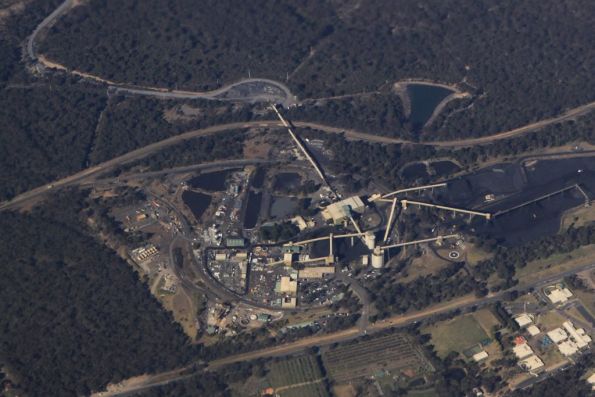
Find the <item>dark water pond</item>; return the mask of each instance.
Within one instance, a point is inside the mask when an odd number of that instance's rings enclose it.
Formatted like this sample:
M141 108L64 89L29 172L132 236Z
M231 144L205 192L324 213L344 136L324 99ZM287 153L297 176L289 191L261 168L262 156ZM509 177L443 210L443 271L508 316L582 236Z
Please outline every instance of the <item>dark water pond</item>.
M436 177L442 177L450 175L460 170L460 167L455 164L454 162L450 161L435 161L437 162L432 162L430 166L433 170Z
M453 92L452 90L442 87L424 84L408 84L407 89L411 106L411 113L409 119L412 123L415 130L421 129L431 116L437 105L445 98Z
M256 193L252 191L249 194L246 210L244 218L244 226L246 229L250 229L254 228L258 220L261 205L262 197L262 193Z
M440 202L463 208L480 208L492 213L504 210L574 184L579 184L591 198L595 190L595 158L575 158L559 160L542 160L530 167L523 168L520 164L513 163L497 165L450 181L447 188L436 190L433 196ZM584 197L576 188L523 207L498 217L488 223L484 218L475 217L471 224L477 234L498 239L507 245L514 246L528 241L557 233L559 229L561 217L565 211L584 203ZM497 199L492 203L485 201L486 194L495 194Z
M226 190L226 181L227 175L232 171L228 170L224 170L226 171L221 171L201 174L187 181L187 184L191 187L213 192L218 191L222 191Z
M266 170L262 168L258 168L255 172L255 173L252 179L252 186L257 189L259 189L263 186L266 174Z
M202 193L191 191L184 191L182 195L182 199L184 203L188 206L191 211L196 219L199 220L202 215L208 207L211 201L211 196Z
M407 181L413 181L419 178L425 178L429 177L425 163L416 163L407 166L403 169L402 174L403 179Z
M274 190L282 190L287 191L296 189L300 186L302 177L298 173L290 172L284 172L276 175L274 182Z

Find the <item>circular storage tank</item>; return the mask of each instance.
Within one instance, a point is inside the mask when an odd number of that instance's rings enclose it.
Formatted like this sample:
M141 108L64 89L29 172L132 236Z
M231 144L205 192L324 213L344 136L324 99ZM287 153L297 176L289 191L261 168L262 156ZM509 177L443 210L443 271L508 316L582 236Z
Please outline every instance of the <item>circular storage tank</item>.
M372 267L378 269L382 268L384 265L384 251L381 250L380 247L376 247L373 252L371 256Z
M365 243L368 249L373 250L375 247L375 237L374 233L368 231L368 232L365 233L364 238Z

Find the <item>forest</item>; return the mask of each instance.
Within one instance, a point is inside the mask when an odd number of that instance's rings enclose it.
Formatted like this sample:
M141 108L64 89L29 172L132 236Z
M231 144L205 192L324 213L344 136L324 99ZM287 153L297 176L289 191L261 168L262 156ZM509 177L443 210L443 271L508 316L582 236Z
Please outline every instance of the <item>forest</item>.
M377 317L381 319L393 314L401 314L411 310L419 310L436 303L474 292L483 290L483 286L472 278L460 271L464 263L454 263L441 270L436 275L422 276L417 278L413 281L406 283L393 282L381 277L366 285L371 294L375 305L379 313Z
M140 96L132 97L116 95L111 96L105 112L97 127L97 138L90 159L92 164L97 164L133 150L181 133L214 125L242 121L248 121L257 117L252 114L252 106L205 100L162 100ZM192 115L185 115L184 108Z
M212 89L245 77L267 77L286 82L300 98L317 98L377 91L387 84L406 79L427 79L465 87L474 94L473 106L457 112L465 103L452 103L446 116L434 124L440 129L427 131L438 136L479 136L513 128L559 114L566 110L595 100L592 72L595 68L594 32L592 27L595 4L589 0L572 0L561 2L553 0L503 1L495 5L491 0L482 0L463 5L455 0L403 2L395 3L390 0L355 2L278 1L262 0L238 3L230 0L203 2L199 8L190 0L168 2L127 0L118 4L94 0L85 6L77 7L57 23L41 46L42 53L68 66L122 82L195 90Z
M575 228L573 227L564 232L559 234L538 239L514 248L499 246L492 247L494 254L492 258L481 261L474 268L477 277L486 281L491 274L496 273L503 280L505 280L505 287L511 287L514 283L514 277L516 269L524 267L531 261L546 258L558 253L567 253L580 247L595 243L595 224L591 223L587 225ZM491 242L487 242L484 247L489 248Z
M97 119L105 104L105 97L101 91L92 87L80 87L54 84L25 88L5 89L0 99L0 167L3 171L0 177L0 199L7 199L19 193L44 184L49 181L70 175L85 167L88 153L92 144Z
M4 212L0 218L0 229L6 237L0 244L0 313L0 356L19 377L13 380L22 387L28 396L68 396L87 395L92 391L102 390L106 384L150 371L161 371L181 366L193 357L195 350L168 312L163 309L129 265L88 234L84 221L83 198L72 190L27 214Z
M134 167L143 168L147 168L151 170L157 170L195 164L205 163L211 161L226 159L238 158L242 157L244 147L245 131L241 130L239 131L232 131L215 135L209 135L187 140L166 148L146 157L133 162L122 167L120 171Z
M342 128L358 130L379 135L401 137L407 139L416 139L411 133L412 127L408 126L400 98L394 93L380 93L357 97L349 97L330 100L320 100L308 103L302 106L291 108L286 115L292 120L309 121Z
M43 52L73 68L97 74L121 82L185 89L192 88L202 90L218 88L222 82L231 82L249 75L282 79L295 68L317 42L332 32L333 11L331 7L314 0L286 1L263 0L238 3L231 0L204 0L199 4L191 0L180 0L165 2L156 0L118 2L90 1L88 6L77 7L56 25L42 47Z

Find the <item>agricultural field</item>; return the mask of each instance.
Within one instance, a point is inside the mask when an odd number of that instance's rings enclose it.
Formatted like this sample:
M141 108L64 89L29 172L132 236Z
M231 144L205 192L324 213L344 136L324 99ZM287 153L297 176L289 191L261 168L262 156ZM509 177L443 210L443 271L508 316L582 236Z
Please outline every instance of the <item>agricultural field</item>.
M302 396L325 397L329 396L322 371L316 357L310 355L306 355L270 364L270 371L267 376L270 386L274 389L276 394L285 397Z
M349 345L341 346L333 350L328 351L323 354L323 361L328 374L337 383L344 382L354 379L375 374L382 371L397 371L404 374L408 377L413 377L419 374L433 370L415 343L405 336L400 334L392 334Z
M482 347L490 345L491 339L490 335L494 325L498 324L497 320L489 310L482 310L476 313L460 316L444 322L440 322L425 328L423 332L431 334L432 339L432 343L439 357L445 358L452 350L461 354L470 353L476 345Z

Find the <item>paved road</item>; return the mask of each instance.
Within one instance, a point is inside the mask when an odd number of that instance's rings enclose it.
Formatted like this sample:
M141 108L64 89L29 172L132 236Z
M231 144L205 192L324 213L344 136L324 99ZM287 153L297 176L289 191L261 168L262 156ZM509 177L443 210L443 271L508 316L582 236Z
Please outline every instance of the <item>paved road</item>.
M289 88L285 85L274 80L262 78L252 78L241 80L211 91L199 92L176 90L171 90L153 87L138 87L112 84L109 88L110 92L114 94L124 94L150 96L165 99L201 99L225 101L261 102L272 103L280 103L287 107L291 106L297 103L297 97L293 95ZM263 90L246 95L227 96L226 93L241 86L255 85L259 84L263 87L275 87L282 95L272 92L266 92Z
M541 287L565 277L589 269L595 269L595 262L571 270L552 275L523 286L514 288L489 296L481 298L470 296L453 300L445 304L437 305L422 311L403 315L397 315L370 325L368 329L368 335L377 332L390 328L404 327L414 323L428 319L437 315L449 313L458 310L468 309L472 307L481 307L501 300L503 296L509 292ZM284 356L296 353L313 346L324 346L353 339L362 335L358 326L328 334L303 338L294 342L254 351L226 357L214 360L208 363L209 369L215 369L233 363L252 360L265 357ZM174 382L180 379L188 377L188 375L180 375L182 371L192 368L190 366L179 370L167 372L169 379L162 374L164 373L146 376L143 382L136 382L129 385L123 384L119 391L109 393L97 394L95 396L121 396L156 386Z
M27 53L29 57L33 61L37 61L37 56L35 50L35 41L39 32L47 27L51 26L57 19L68 11L73 6L74 2L73 0L66 0L62 3L49 15L38 25L29 37L27 43Z
M247 165L276 164L280 161L260 159L239 159L237 160L228 160L177 167L155 171L142 172L110 178L96 179L92 181L79 183L81 186L92 185L92 186L105 185L116 185L121 184L123 185L132 180L152 178L164 175L181 174L197 171L217 171L242 167Z
M361 334L367 332L369 324L370 308L371 310L371 299L367 290L360 284L358 280L350 277L338 268L337 267L334 278L339 280L350 287L350 288L358 298L362 306L361 315L357 322L357 326Z

